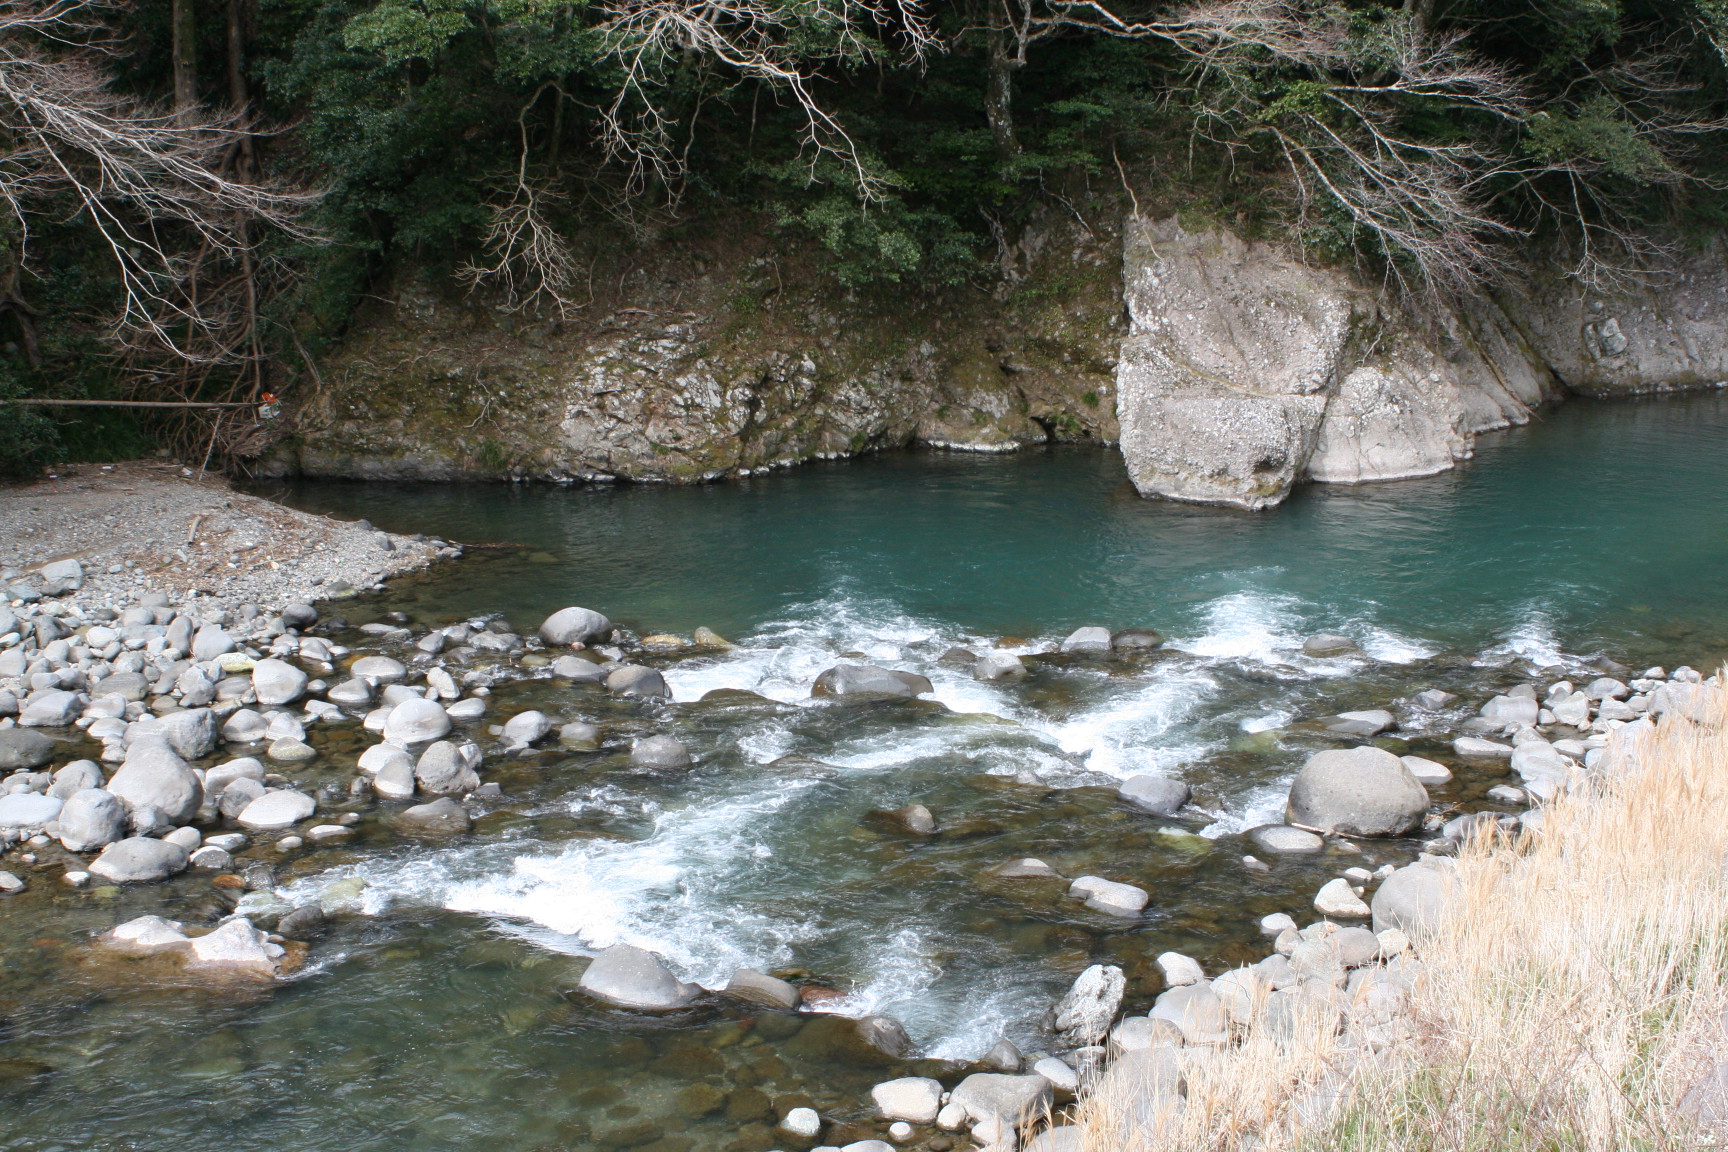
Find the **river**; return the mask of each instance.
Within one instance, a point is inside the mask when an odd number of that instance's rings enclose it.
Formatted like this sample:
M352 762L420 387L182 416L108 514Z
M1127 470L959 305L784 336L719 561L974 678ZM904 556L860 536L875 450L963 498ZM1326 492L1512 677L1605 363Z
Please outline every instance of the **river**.
M661 660L675 701L637 704L549 679L498 684L490 722L527 707L602 725L603 748L486 763L505 793L463 842L415 841L368 821L354 843L308 851L281 867L283 891L307 899L352 876L367 881L359 907L335 920L302 974L267 992L142 985L81 959L81 935L164 905L195 923L215 907L206 878L107 895L32 892L0 904L0 1120L7 1148L416 1149L635 1147L672 1152L787 1148L770 1125L797 1103L867 1126L867 1087L905 1067L948 1074L1005 1035L1035 1048L1041 1013L1087 963L1121 963L1142 1010L1161 987L1151 958L1172 947L1217 967L1264 955L1253 921L1271 910L1303 915L1316 888L1348 865L1407 861L1414 839L1245 868L1243 829L1280 819L1286 782L1309 752L1340 743L1311 721L1341 710L1392 705L1406 723L1385 746L1452 762L1447 735L1491 692L1539 674L1595 676L1598 660L1712 666L1728 652L1728 395L1563 406L1520 429L1481 438L1475 460L1441 477L1358 488L1309 486L1276 511L1252 514L1139 500L1114 453L1066 447L993 457L916 451L805 466L704 488L299 483L266 488L295 506L488 547L380 597L334 607L353 625L399 610L423 627L498 613L523 631L565 604L587 605L642 633L715 628L737 647ZM874 1065L838 1041L835 1019L763 1015L719 999L666 1019L605 1010L572 991L585 955L619 940L661 951L684 977L717 988L738 965L799 974L842 992L833 1013L887 1013L905 1022L920 1059ZM989 869L1023 855L1145 886L1153 904L1136 923L1088 913L1050 884L1002 884ZM838 707L809 700L815 674L842 659L919 671L936 686L924 702ZM1076 626L1153 627L1168 638L1159 653L1106 659L1046 655ZM1109 785L1141 771L1182 777L1196 792L1189 811L1167 820L1127 812ZM1027 680L986 685L939 657L955 646L1036 656ZM678 774L631 770L623 753L632 736L665 732L686 741L699 762ZM319 778L339 786L365 742L353 729L317 732ZM1472 811L1503 775L1466 763L1435 800ZM911 838L872 815L917 802L936 813L938 834ZM1353 636L1364 654L1320 661L1301 655L1301 640L1321 630ZM1419 715L1395 703L1428 686L1460 694L1451 711Z

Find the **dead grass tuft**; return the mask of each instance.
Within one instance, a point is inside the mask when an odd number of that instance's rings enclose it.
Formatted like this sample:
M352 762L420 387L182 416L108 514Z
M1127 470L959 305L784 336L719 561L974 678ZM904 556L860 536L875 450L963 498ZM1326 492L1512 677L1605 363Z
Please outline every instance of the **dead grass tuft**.
M1329 1021L1311 1021L1282 1043L1253 1031L1236 1046L1211 1054L1184 1051L1187 1107L1163 1124L1138 1123L1137 1104L1146 1094L1122 1077L1107 1077L1078 1111L1086 1152L1148 1152L1255 1149L1264 1152L1484 1152L1523 1149L1563 1152L1694 1149L1728 1144L1683 1115L1677 1104L1705 1072L1728 1057L1728 702L1723 675L1711 689L1703 723L1666 716L1617 774L1593 776L1588 785L1546 807L1542 833L1511 842L1486 836L1465 846L1458 860L1460 887L1444 931L1420 948L1421 967L1400 1029L1353 1026L1336 1035Z

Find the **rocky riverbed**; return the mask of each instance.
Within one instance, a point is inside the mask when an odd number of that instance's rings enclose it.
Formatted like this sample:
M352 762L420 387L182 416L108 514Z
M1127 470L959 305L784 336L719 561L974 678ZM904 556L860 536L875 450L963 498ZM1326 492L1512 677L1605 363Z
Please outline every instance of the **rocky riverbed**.
M195 875L206 892L195 917L126 900L130 912L76 947L108 982L277 985L317 962L330 923L368 910L365 876L329 870L361 843L435 854L467 839L496 837L507 791L559 755L610 754L613 770L678 781L711 752L665 731L680 709L668 681L730 649L718 634L637 634L589 608L570 606L519 632L498 615L431 626L370 608L355 628L340 603L297 597L233 602L263 585L227 584L178 593L139 587L123 560L105 583L64 559L7 575L14 594L0 612L0 837L8 845L0 884L14 901L57 889L111 899ZM1398 1003L1419 962L1420 939L1447 887L1445 855L1467 835L1540 829L1541 803L1612 765L1658 716L1695 709L1704 679L1691 668L1628 670L1600 661L1590 677L1511 666L1491 674L1500 690L1474 699L1436 688L1408 691L1375 707L1307 717L1298 726L1319 744L1290 784L1282 822L1246 828L1238 869L1247 878L1302 857L1336 869L1304 906L1259 918L1272 954L1208 976L1202 960L1172 951L1146 958L1161 989L1146 1014L1121 1015L1136 975L1119 964L1091 963L1042 1019L1022 1022L1037 1045L1001 1041L979 1061L922 1061L900 1020L860 1008L820 970L740 966L703 987L669 959L627 942L599 949L571 993L637 1016L730 1002L772 1034L781 1019L831 1019L830 1047L868 1053L903 1072L848 1108L783 1093L742 1111L726 1147L831 1145L880 1152L879 1140L940 1152L965 1134L981 1148L1011 1148L1038 1119L1096 1083L1133 1079L1153 1120L1181 1108L1182 1066L1249 1029L1327 1014L1379 1044L1399 1041ZM936 674L1029 693L1051 669L1145 669L1170 656L1156 631L1089 626L1064 637L930 652L923 671L874 664L861 652L810 674L802 689L820 708L950 711L930 699ZM1140 924L1156 894L1129 874L1024 856L1000 860L977 883L1119 926ZM1187 784L1152 771L1116 780L1106 803L1126 820L1182 821L1201 804ZM975 834L934 795L869 817L905 843ZM1346 636L1313 635L1301 647L1310 660L1372 661ZM665 1138L663 1124L630 1121L599 1129L602 1144L623 1147ZM501 712L492 701L524 686L556 704ZM279 568L222 561L204 573L244 580ZM834 772L809 757L784 756L787 780ZM1456 775L1486 778L1516 776L1461 797L1448 791ZM769 702L726 687L704 697L709 707ZM1035 1138L1050 1152L1073 1147L1078 1134L1059 1126ZM404 560L449 547L388 536ZM375 532L323 523L325 541L377 539ZM1059 797L1034 771L1005 781ZM1172 823L1165 839L1200 839Z

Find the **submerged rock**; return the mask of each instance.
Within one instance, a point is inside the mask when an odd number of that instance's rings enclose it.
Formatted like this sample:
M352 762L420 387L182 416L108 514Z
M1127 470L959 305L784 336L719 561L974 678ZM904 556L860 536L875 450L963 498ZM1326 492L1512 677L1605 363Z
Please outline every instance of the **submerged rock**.
M462 805L448 795L428 803L410 807L400 812L399 819L403 822L431 832L450 834L466 833L471 825L471 818Z

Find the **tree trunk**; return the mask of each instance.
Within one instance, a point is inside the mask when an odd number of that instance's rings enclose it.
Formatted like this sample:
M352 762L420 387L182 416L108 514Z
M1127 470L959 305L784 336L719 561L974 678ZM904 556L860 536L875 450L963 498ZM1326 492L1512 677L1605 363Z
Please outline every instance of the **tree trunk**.
M197 104L196 59L196 22L194 0L172 0L171 17L172 39L173 103L175 114L183 120L190 117Z
M1012 110L1012 71L1016 62L1008 55L1005 31L999 27L992 27L987 31L988 79L985 107L987 119L1000 161L1005 166L1018 155L1020 148L1015 133Z
M226 64L229 102L241 120L241 129L249 129L249 90L245 70L246 0L228 0L226 15ZM235 167L242 180L255 179L257 166L254 158L252 138L249 131L239 137L235 157Z

